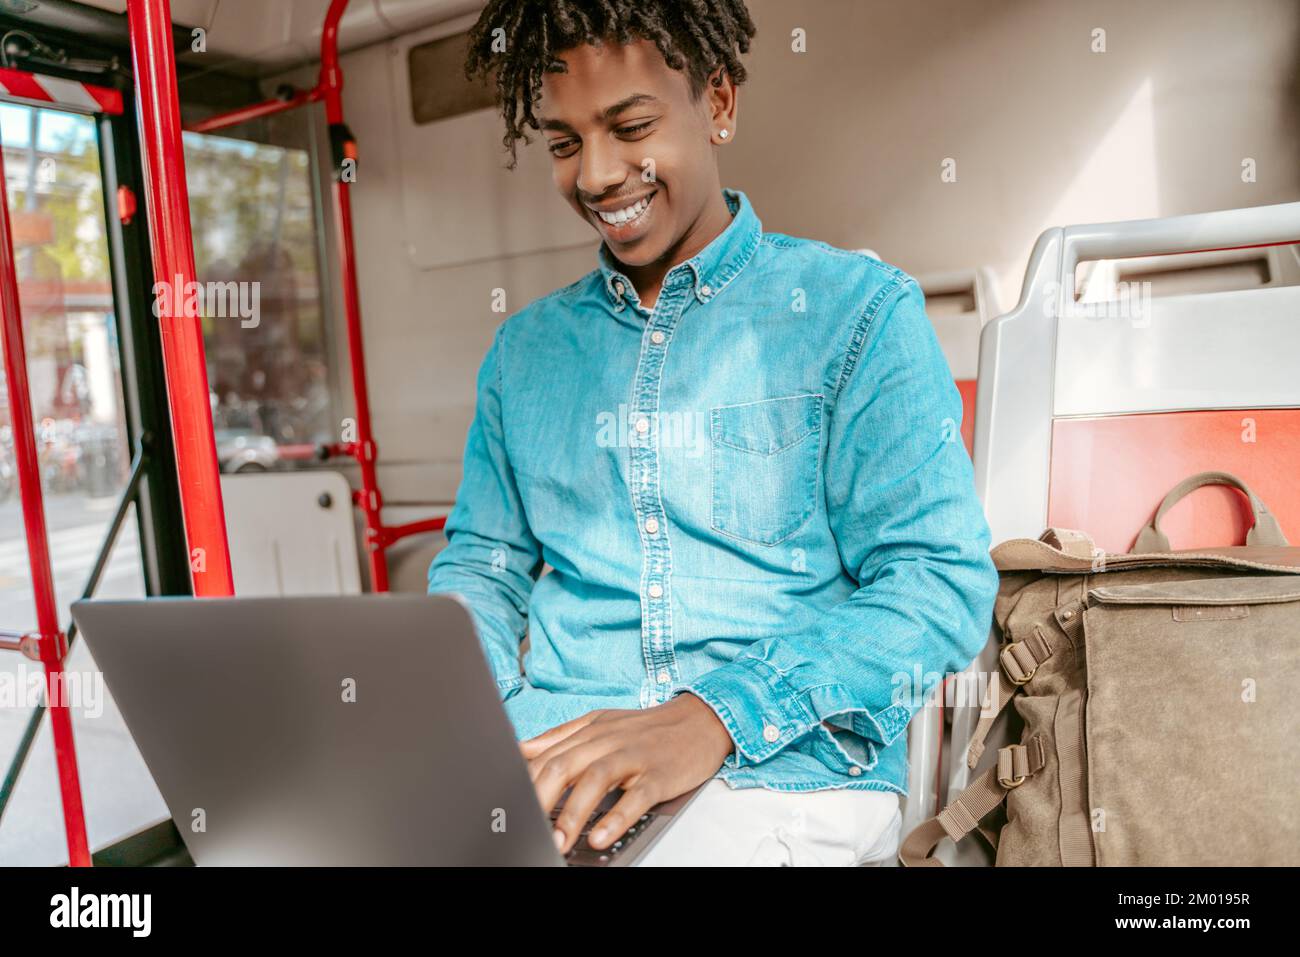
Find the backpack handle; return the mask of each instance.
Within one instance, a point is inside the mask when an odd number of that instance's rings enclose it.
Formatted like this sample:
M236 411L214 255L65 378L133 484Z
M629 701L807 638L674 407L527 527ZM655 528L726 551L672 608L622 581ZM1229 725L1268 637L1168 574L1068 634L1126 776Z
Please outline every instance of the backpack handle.
M1247 533L1246 546L1288 546L1289 544L1276 519L1266 506L1241 479L1229 473L1213 471L1196 474L1182 481L1165 496L1150 523L1142 529L1130 553L1134 554L1171 551L1169 540L1159 527L1160 522L1170 508L1192 491L1207 485L1221 485L1235 488L1247 495L1254 517L1254 523Z

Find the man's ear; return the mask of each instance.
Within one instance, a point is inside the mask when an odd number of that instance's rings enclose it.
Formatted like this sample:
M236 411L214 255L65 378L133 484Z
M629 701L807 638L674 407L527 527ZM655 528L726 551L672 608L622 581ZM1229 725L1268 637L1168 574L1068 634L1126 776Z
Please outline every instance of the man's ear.
M737 125L737 99L738 89L732 80L724 65L719 65L709 76L705 91L707 95L712 130L711 137L714 143L730 142L734 139Z

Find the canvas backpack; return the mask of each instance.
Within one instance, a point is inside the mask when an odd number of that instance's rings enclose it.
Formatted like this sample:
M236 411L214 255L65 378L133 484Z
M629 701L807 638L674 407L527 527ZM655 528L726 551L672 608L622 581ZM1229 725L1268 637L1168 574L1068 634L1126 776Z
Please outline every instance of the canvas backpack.
M991 676L980 718L965 758L972 773L980 762L992 722L1010 703L1023 728L1018 743L997 749L996 761L940 813L911 831L898 854L905 866L941 866L933 851L945 835L957 842L976 830L995 848L997 866L1230 865L1300 864L1300 547L1290 547L1273 515L1239 478L1219 471L1191 476L1168 494L1129 554L1104 554L1080 531L1049 529L1040 539L1003 542L991 553L1002 578L992 623L1001 641L998 674ZM1172 551L1159 523L1169 508L1193 489L1212 484L1233 486L1245 494L1256 517L1245 546Z

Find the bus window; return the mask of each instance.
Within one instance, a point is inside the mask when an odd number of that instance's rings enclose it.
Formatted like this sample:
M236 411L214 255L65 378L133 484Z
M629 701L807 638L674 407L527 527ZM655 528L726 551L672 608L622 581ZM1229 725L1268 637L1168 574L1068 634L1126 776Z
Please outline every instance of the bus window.
M268 144L228 136L186 132L184 139L197 279L208 293L203 325L218 456L223 472L263 472L311 459L307 446L336 440L339 429L332 405L326 297L322 292L316 203L309 149ZM311 121L305 115L295 119L304 127Z
M81 595L128 475L131 457L125 425L117 331L106 238L99 147L93 118L63 111L0 103L0 123L38 453L61 627L68 629L70 603ZM84 643L76 641L66 663L91 847L117 839L166 816L166 809ZM43 720L23 771L8 799L0 825L0 864L56 864L67 856L49 720ZM14 460L8 396L0 372L0 627L13 631L34 630L37 625ZM16 653L0 657L0 776L6 776L37 704L29 693L44 671L38 663ZM136 520L132 513L124 524L98 592L101 597L143 597L144 587Z

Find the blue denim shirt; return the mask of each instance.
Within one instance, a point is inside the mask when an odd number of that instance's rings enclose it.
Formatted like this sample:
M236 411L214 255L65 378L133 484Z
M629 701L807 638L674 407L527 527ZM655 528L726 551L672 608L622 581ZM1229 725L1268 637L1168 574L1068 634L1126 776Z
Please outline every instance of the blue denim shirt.
M766 232L743 191L723 190L734 219L701 253L669 270L652 311L641 306L634 286L602 243L597 270L512 314L498 330L480 371L460 490L446 527L448 544L429 567L429 593L458 593L469 605L509 715L521 740L597 708L648 708L689 690L715 710L736 745L718 774L733 786L796 790L855 788L907 792L906 725L940 675L966 666L986 641L997 579L988 553L989 535L960 435L961 403L913 278L877 260L811 240Z

